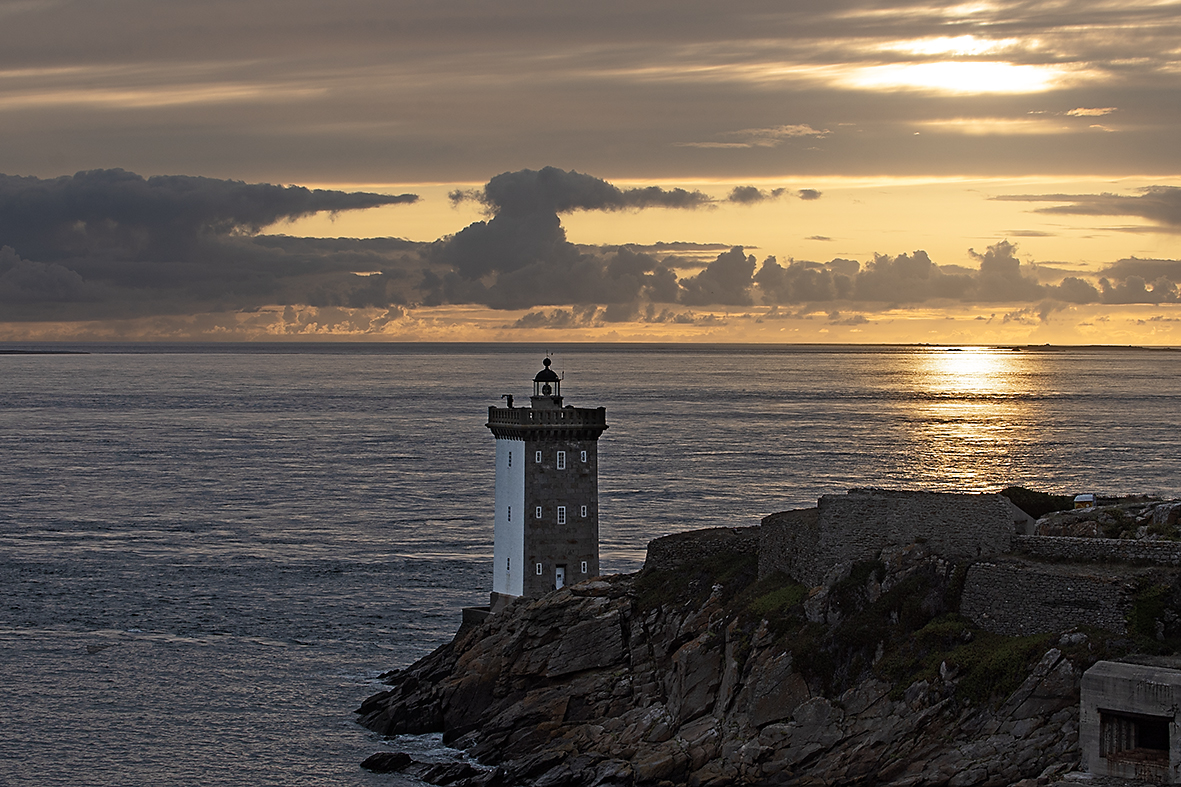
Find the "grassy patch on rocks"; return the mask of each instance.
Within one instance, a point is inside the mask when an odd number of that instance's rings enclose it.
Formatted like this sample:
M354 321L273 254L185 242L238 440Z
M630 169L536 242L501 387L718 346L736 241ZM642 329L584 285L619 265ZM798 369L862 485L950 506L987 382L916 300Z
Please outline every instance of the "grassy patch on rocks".
M931 620L880 662L877 672L895 684L894 694L900 699L905 688L916 681L926 680L932 683L943 677L954 682L956 695L960 698L979 703L1002 699L1017 689L1033 667L1056 639L1056 635L1040 635L1021 637L1009 637L982 631L971 626L957 614L949 613Z
M745 605L744 612L764 619L795 617L809 591L806 586L792 581L780 575L753 585L749 595L754 597ZM768 584L772 588L761 592Z
M1138 651L1152 655L1169 655L1181 652L1181 578L1164 571L1155 571L1148 575L1140 577L1133 595L1131 607L1127 617L1128 632Z

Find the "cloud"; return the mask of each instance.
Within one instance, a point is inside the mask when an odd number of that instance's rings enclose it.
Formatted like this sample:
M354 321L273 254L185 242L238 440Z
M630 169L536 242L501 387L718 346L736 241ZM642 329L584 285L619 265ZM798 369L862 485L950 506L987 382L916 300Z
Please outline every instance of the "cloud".
M17 304L40 303L68 303L93 299L98 293L76 272L56 263L42 263L21 259L11 247L5 246L0 249L0 303Z
M628 247L590 251L569 242L559 215L577 210L612 210L662 208L692 209L714 204L715 200L702 192L654 187L623 189L591 175L547 167L499 174L480 189L451 193L452 201L477 200L490 211L490 219L472 223L454 235L432 244L427 255L432 267L423 275L421 286L426 304L477 302L494 308L511 309L594 303L614 306L603 319L614 320L624 306L646 300L660 303L721 304L750 304L750 270L746 270L745 256L738 269L732 269L728 251L709 262L701 274L678 281L672 267L680 261ZM787 192L783 188L766 191L748 185L734 188L726 200L744 205L780 197ZM681 244L666 244L651 251L677 250ZM691 252L715 247L689 244Z
M726 198L727 202L742 204L751 204L778 199L786 193L786 188L778 188L771 190L762 190L752 186L736 186Z
M1002 241L987 248L985 254L979 254L969 248L969 255L980 263L979 274L977 278L974 299L981 301L1024 301L1036 299L1043 295L1042 286L1032 277L1025 276L1020 267L1021 263L1016 254L1016 246L1006 241Z
M754 256L745 254L742 247L735 247L729 251L721 254L697 275L679 280L682 287L681 302L690 305L747 305L753 303L751 292L752 277L756 264Z
M1127 258L1106 266L1095 278L1085 272L1021 263L1015 245L1004 240L968 254L977 266L939 265L924 251L876 255L868 262L839 258L823 262L766 257L760 266L745 247L683 242L594 247L569 242L559 215L565 211L700 207L712 198L698 192L652 188L622 189L600 178L551 168L499 174L476 192L491 215L431 244L396 239L297 238L256 233L265 223L318 210L343 210L412 201L415 197L313 190L196 178L145 178L119 170L96 171L55 179L0 177L0 300L9 319L73 321L203 313L225 314L292 305L298 318L285 330L313 332L348 323L352 330L379 331L415 306L470 305L530 311L516 327L573 327L631 321L698 323L708 318L673 308L805 304L814 311L834 311L833 302L890 307L936 301L1015 303L1177 303L1181 261ZM724 199L741 204L785 197L791 192L739 185ZM358 322L345 319L347 310L364 310Z
M680 147L735 149L754 148L770 148L778 146L788 139L803 137L821 139L831 134L829 130L818 130L807 124L792 124L761 128L751 128L722 133L723 141L712 141L676 143Z
M592 305L530 312L505 327L512 329L544 329L563 330L601 327L609 323L633 321L652 324L693 325L724 323L724 319L712 314L697 315L691 311L678 311L668 308L659 309L653 304L649 303L641 310L637 304L611 305L601 308Z
M1003 324L1014 323L1025 325L1035 325L1038 321L1036 318L1036 310L1031 307L1026 307L1003 315Z
M787 267L780 265L774 257L768 257L753 278L768 303L782 304L851 299L855 289L854 279L861 267L856 261L836 260L825 264L803 261L790 261Z
M864 314L855 314L843 317L841 311L835 310L828 314L828 325L857 326L869 324L871 322Z
M311 180L469 182L490 161L578 161L604 172L646 172L665 177L702 169L702 155L738 153L743 171L783 171L782 148L813 145L822 134L828 154L820 162L794 158L787 166L844 175L929 173L953 166L1017 173L1099 166L1106 172L1170 172L1168 142L1176 127L1176 4L1147 0L1118 3L934 3L926 2L703 5L676 15L672 5L638 6L495 4L384 4L363 0L345 15L318 4L259 0L198 24L190 6L129 0L114 7L45 2L3 4L10 61L0 98L6 113L7 170L42 171L54 161L121 161L134 170L181 157L198 171L232 168ZM1014 89L1046 73L1080 89L1055 95L1056 109L1098 110L1113 102L1138 122L1138 132L1097 149L1023 138L1003 147L984 139L904 146L890 129L897 119L918 120L947 107L920 94L885 93L893 84L975 90ZM1029 109L1027 100L999 97L963 110L1018 115ZM733 152L695 149L703 145L747 148Z
M644 295L654 300L676 300L676 279L671 270L649 255L622 247L608 254L587 254L568 241L558 214L578 210L614 210L653 207L696 208L710 203L710 197L700 192L653 187L624 190L591 175L549 167L537 171L524 170L496 175L480 191L452 194L452 200L476 199L490 209L491 219L472 223L459 232L432 245L427 256L443 273L426 272L421 283L427 304L475 302L502 309L590 303L632 303Z
M1003 195L992 198L1003 201L1044 202L1067 203L1050 207L1036 209L1037 213L1053 214L1103 216L1135 216L1145 219L1172 232L1181 232L1181 188L1169 186L1152 186L1141 189L1139 197L1108 193L1084 195L1053 194L1039 195Z
M972 296L974 289L973 275L966 273L948 272L933 262L925 251L917 250L910 254L901 254L894 257L877 254L855 278L853 299L867 301L883 301L895 303L915 303L937 298L968 299Z
M1149 303L1153 304L1178 302L1178 288L1176 283L1163 276L1150 284L1143 277L1132 275L1125 278L1121 281L1112 281L1102 277L1099 282L1102 302L1110 304L1138 304Z
M1049 322L1051 315L1068 307L1064 303L1053 301L1045 301L1038 305L1024 308L1004 314L1002 320L1002 324L1014 323L1031 326L1041 323Z
M414 244L394 239L367 241L264 238L253 235L264 225L321 211L340 211L416 201L415 194L388 195L308 189L179 176L145 178L122 170L94 170L54 179L0 175L0 244L9 249L0 254L0 295L14 319L89 319L184 313L202 309L219 310L288 303L386 307L406 300L412 281L395 268L414 255ZM378 271L377 276L357 277L352 271Z
M568 241L556 213L521 214L499 213L487 222L474 222L453 237L433 243L427 255L431 263L445 270L442 274L427 270L420 285L427 304L458 303L480 303L494 308L511 309L547 305L632 303L642 297L668 302L677 300L676 276L669 267L652 256L622 246L609 253L587 253Z
M1138 276L1148 279L1154 279L1165 277L1175 282L1181 282L1181 261L1160 259L1144 259L1133 257L1120 260L1101 270L1100 275L1118 278L1130 276Z
M1065 113L1069 116L1078 117L1098 117L1107 115L1118 111L1116 107L1093 108L1085 108L1082 107L1069 110Z
M0 241L25 256L44 260L79 255L105 254L122 259L178 260L190 256L199 237L259 232L265 226L319 212L352 210L417 201L416 194L389 195L319 190L185 176L159 176L147 178L119 169L85 171L53 179L0 175Z
M658 310L653 304L649 304L640 318L641 322L657 324L693 325L726 324L725 318L711 313L697 314L692 311L678 311L668 308Z
M310 336L335 334L364 335L381 334L390 326L405 318L406 312L398 306L383 310L345 308L333 306L305 306L298 309L289 305L283 311L278 321L268 314L259 319L259 327L276 334L292 336Z
M1036 301L1047 303L1105 303L1109 304L1177 302L1181 277L1181 261L1125 259L1106 267L1097 282L1089 281L1073 271L1050 268L1030 268L1018 259L1015 244L1002 240L979 253L969 248L968 255L980 265L977 269L936 264L924 250L894 256L878 254L863 267L856 261L837 258L825 263L792 260L783 266L773 257L768 257L751 279L763 304L814 304L838 301L869 303L914 304L938 300L955 300L972 303L1016 303ZM730 283L731 291L738 291L741 283L736 276Z
M503 215L561 214L579 210L618 210L656 207L677 208L695 208L709 205L714 201L703 192L653 187L621 189L599 178L574 171L566 171L550 166L537 171L526 169L494 176L481 190L451 192L452 203L470 200L481 202L496 216Z
M741 204L754 204L766 201L776 200L784 196L789 192L786 188L778 188L767 190L763 190L753 186L738 186L733 188L730 194L726 197L725 202ZM801 189L794 194L801 200L810 201L819 199L822 195L820 191L813 189Z
M1078 277L1071 276L1063 279L1059 285L1045 287L1047 294L1062 301L1072 303L1092 303L1100 301L1100 295L1098 290L1093 284Z
M592 327L602 322L601 313L594 305L582 307L577 307L569 309L555 309L547 313L542 311L531 312L520 318L508 327L515 329L568 329Z

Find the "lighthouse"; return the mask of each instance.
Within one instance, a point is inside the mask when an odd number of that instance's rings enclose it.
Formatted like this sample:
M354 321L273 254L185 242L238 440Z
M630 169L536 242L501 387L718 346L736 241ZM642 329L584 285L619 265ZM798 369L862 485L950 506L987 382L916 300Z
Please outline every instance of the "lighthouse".
M489 406L487 426L495 437L496 451L493 584L490 609L494 614L515 597L533 597L599 575L597 457L597 440L606 428L605 408L580 408L563 404L560 376L552 370L550 358L544 358L544 368L534 376L530 407L513 407L513 398L506 395L507 407Z

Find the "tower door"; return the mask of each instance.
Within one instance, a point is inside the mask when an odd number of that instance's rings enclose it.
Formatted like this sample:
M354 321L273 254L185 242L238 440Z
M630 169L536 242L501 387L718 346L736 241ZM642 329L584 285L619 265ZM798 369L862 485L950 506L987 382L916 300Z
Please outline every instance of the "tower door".
M566 569L565 565L557 565L555 571L555 589L561 589L564 585Z

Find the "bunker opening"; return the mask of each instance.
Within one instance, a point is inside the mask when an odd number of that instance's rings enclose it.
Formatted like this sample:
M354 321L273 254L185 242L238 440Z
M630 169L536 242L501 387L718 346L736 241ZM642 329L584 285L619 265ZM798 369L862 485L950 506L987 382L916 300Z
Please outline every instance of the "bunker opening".
M1124 712L1100 710L1100 756L1109 760L1142 764L1168 766L1169 758L1171 718Z

